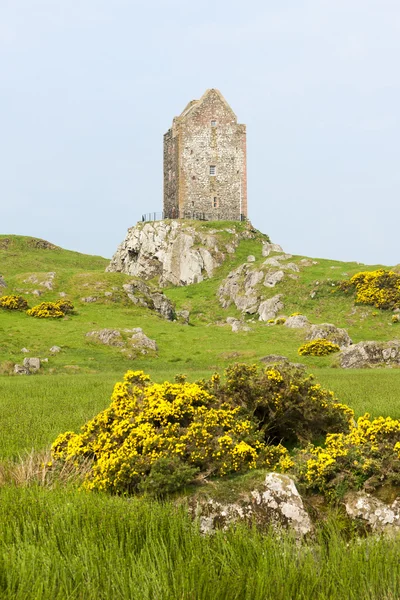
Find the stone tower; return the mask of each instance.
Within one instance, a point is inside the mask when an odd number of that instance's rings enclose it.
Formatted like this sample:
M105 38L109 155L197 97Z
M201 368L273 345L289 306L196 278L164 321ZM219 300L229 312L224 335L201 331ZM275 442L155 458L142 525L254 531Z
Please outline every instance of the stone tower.
M236 116L220 92L215 89L208 89L200 99L191 101L180 115L174 118L172 126L164 136L164 195L163 208L165 218L194 218L210 220L239 220L247 216L246 125L238 124Z

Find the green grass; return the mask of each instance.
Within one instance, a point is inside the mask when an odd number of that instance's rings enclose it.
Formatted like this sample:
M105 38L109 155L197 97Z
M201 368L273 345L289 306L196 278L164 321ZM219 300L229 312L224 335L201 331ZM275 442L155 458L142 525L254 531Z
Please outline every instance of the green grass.
M267 354L278 354L305 365L325 386L334 390L340 400L352 406L358 415L366 412L400 417L400 370L392 369L358 371L329 368L336 357L299 357L297 350L304 340L304 332L280 326L271 327L247 317L251 332L233 333L225 322L227 316L240 316L234 306L223 310L217 299L218 287L227 274L253 254L258 266L265 260L261 255L261 242L262 234L253 239L242 240L234 255L229 255L213 278L191 286L165 289L165 293L176 303L177 309L190 309L190 326L167 322L149 310L136 307L127 298L121 286L131 277L120 273L105 273L106 260L56 248L37 249L37 240L20 236L0 236L1 271L8 285L6 292L31 292L25 296L31 305L43 300L55 300L63 290L75 304L77 314L60 320L40 320L21 314L0 310L0 373L23 361L22 347L29 348L30 355L48 359L38 375L27 378L0 375L0 413L5 432L0 443L0 456L13 457L23 452L47 447L58 433L70 429L77 430L90 417L108 404L112 386L129 368L144 369L155 381L172 380L177 373L184 373L192 381L222 370L233 362L255 362ZM284 295L285 313L302 312L313 322L330 322L347 328L354 341L365 339L391 339L400 336L400 326L392 325L389 313L368 307L355 307L351 298L336 292L337 286L332 284L366 267L363 265L318 259L316 265L301 269L299 280L287 280L265 293L271 296L279 292ZM105 327L118 328L142 327L146 334L157 341L159 348L158 357L132 360L123 355L119 349L93 343L86 336L87 332ZM53 291L45 291L39 300L30 294L39 285L24 281L34 272L39 279L51 271L56 272ZM197 223L196 227L208 232L216 223ZM98 302L90 304L82 302L81 297L97 296ZM48 351L55 344L63 350L53 357ZM302 257L293 257L291 261L299 263ZM311 291L317 291L315 300L310 297ZM112 298L103 295L110 291ZM229 222L221 225L229 229Z
M361 600L394 600L400 596L400 538L372 538L349 540L342 534L337 520L321 527L315 540L299 546L289 534L262 534L240 527L210 536L201 536L196 525L192 523L184 508L170 505L81 493L68 488L61 490L3 488L0 492L2 509L0 513L0 597L5 600L110 600Z
M255 362L267 354L280 354L303 364L324 385L355 410L357 416L366 412L400 419L400 369L346 370L331 368L335 357L299 357L296 351L304 340L304 332L280 326L269 327L248 317L251 332L233 333L225 321L227 316L240 316L236 308L222 309L217 299L217 290L224 277L253 254L260 266L262 234L255 239L242 241L234 255L229 255L212 279L190 286L164 290L178 308L191 310L191 326L168 322L146 309L138 308L128 301L121 286L132 278L120 273L104 273L108 260L50 247L42 249L35 238L0 236L0 266L8 286L4 293L22 293L32 305L44 300L56 300L63 291L74 302L77 314L61 320L38 320L21 313L0 312L0 374L24 358L21 348L28 347L30 355L49 359L37 376L23 377L0 375L0 461L14 461L27 452L46 450L61 431L79 431L80 426L109 404L112 388L128 368L143 369L156 381L172 380L177 373L185 373L192 382L234 362ZM70 486L62 488L13 487L6 485L0 488L0 598L18 600L98 599L161 600L393 600L400 597L399 538L350 540L340 533L344 524L338 517L320 529L316 539L299 547L289 535L265 535L240 527L203 538L183 508L136 499L116 498L80 492ZM400 328L391 324L390 314L367 307L355 307L351 298L336 292L338 282L367 267L363 265L318 259L316 266L301 269L300 280L285 280L266 294L283 293L286 313L303 312L312 323L329 322L347 328L354 341L371 339L388 340L400 336ZM140 327L159 344L158 357L129 360L120 350L91 343L84 334L103 327L122 328ZM261 475L257 472L220 483L215 492L225 497L251 487ZM25 281L33 274L42 282L50 271L56 272L53 291L45 291L39 300L31 293L41 285ZM216 223L196 223L196 227L207 233ZM86 304L80 298L97 295L97 303ZM63 351L52 357L48 348L59 345ZM225 231L219 234L223 242L230 241L231 234ZM301 256L290 259L299 264ZM229 229L232 223L218 224Z

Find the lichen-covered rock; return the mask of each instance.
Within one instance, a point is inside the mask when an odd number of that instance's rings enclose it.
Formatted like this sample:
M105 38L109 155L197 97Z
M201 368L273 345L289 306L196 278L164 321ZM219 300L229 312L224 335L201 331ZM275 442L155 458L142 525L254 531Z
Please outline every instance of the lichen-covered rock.
M305 328L309 327L310 323L306 316L302 315L295 315L287 318L284 324L286 327L298 329Z
M151 339L146 336L141 328L136 328L129 330L125 330L125 331L133 334L130 339L130 343L135 349L140 351L142 354L146 354L150 351L151 352L157 352L158 347L155 341Z
M56 274L55 272L47 272L49 273L33 274L23 281L25 282L23 283L37 284L45 288L50 291L53 290L54 285L54 281Z
M262 249L262 256L267 256L272 252L283 252L283 250L281 246L280 245L267 242L263 244Z
M293 530L297 538L301 538L313 531L312 523L305 509L301 498L292 479L285 475L274 473L268 473L264 483L247 495L243 495L231 503L223 503L210 499L198 501L196 505L191 508L192 513L198 518L201 532L205 534L213 533L217 529L226 529L230 524L240 521L249 524L254 524L263 530L271 526L277 529L286 528Z
M97 296L89 296L87 297L82 297L81 300L82 302L87 303L93 303L97 302L98 298Z
M338 355L339 365L343 368L366 368L378 366L400 366L400 340L385 342L378 342L372 341L362 342L343 349Z
M39 370L41 366L41 362L39 358L35 357L31 357L29 358L25 358L23 362L23 367L27 369L31 373L35 373Z
M258 308L259 320L262 321L267 321L271 319L275 319L278 313L282 311L284 307L282 300L282 294L278 294L273 297L268 299L261 302Z
M352 341L348 333L345 329L336 327L335 325L327 323L312 325L309 332L306 337L306 341L312 341L318 339L326 339L332 342L337 345L342 349L347 347L351 345Z
M30 375L30 373L29 369L19 364L15 364L14 367L14 373L18 375Z
M133 358L139 354L155 354L158 349L156 342L146 336L141 328L126 328L122 330L105 328L105 329L89 332L85 335L94 341L102 344L121 348L123 351L134 352L129 355Z
M190 316L190 312L187 310L176 311L176 317L177 321L184 325L189 325Z
M391 505L387 504L365 492L349 492L345 497L345 506L347 514L354 519L359 519L369 526L372 531L379 532L390 532L392 533L400 531L400 499L396 499Z
M227 323L230 324L233 332L247 331L251 331L251 328L242 321L233 317L228 317L226 320Z
M2 288L6 288L7 286L5 281L3 277L0 274L0 289Z
M275 287L275 285L283 280L285 273L281 270L277 270L279 271L271 272L267 273L265 279L263 283L264 286L269 287Z
M263 265L270 267L272 267L281 268L282 266L280 262L277 258L278 257L273 257L269 258L265 261L264 261Z
M60 347L56 345L55 345L51 347L49 351L53 354L57 354L57 353L61 352L61 347Z
M165 296L165 294L153 288L140 280L136 280L122 286L131 301L135 304L143 306L155 311L161 315L165 319L171 321L175 319L175 312L173 303Z
M221 265L225 259L225 255L218 247L226 244L226 240L218 238L219 230L202 231L190 224L174 220L149 223L140 223L129 229L125 239L118 248L106 270L126 273L144 279L151 279L158 276L160 285L165 285L169 283L180 286L199 282L206 278L212 277L215 268ZM245 231L238 231L231 229L232 238L228 243L229 249L235 249L241 238L255 237L250 229Z
M88 332L86 336L102 344L112 346L122 347L125 345L120 331L116 329L105 328L100 330Z
M224 308L228 308L233 303L238 310L251 314L256 314L261 298L260 292L256 287L264 279L264 271L255 269L253 265L245 263L234 270L230 272L219 288L218 293L219 301Z

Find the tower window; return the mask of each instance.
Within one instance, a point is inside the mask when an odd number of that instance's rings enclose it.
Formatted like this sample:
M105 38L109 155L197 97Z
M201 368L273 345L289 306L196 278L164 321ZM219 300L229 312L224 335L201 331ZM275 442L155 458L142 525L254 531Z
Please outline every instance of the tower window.
M209 169L209 173L211 176L215 176L216 174L216 166L214 165L210 165Z
M218 208L218 199L217 197L213 197L213 206L214 208Z
M215 120L211 120L211 127L216 127L217 123L217 121Z

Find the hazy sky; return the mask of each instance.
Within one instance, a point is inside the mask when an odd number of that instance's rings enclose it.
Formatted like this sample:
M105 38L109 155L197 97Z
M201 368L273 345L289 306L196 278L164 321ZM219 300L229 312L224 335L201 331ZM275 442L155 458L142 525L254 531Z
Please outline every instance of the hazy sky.
M292 253L373 263L395 264L400 262L400 81L400 0L152 0L0 0L0 232L39 236L69 249L110 256L142 213L162 208L162 140L173 119L191 99L199 98L207 88L216 87L222 92L242 123L247 123L249 215L254 225Z

